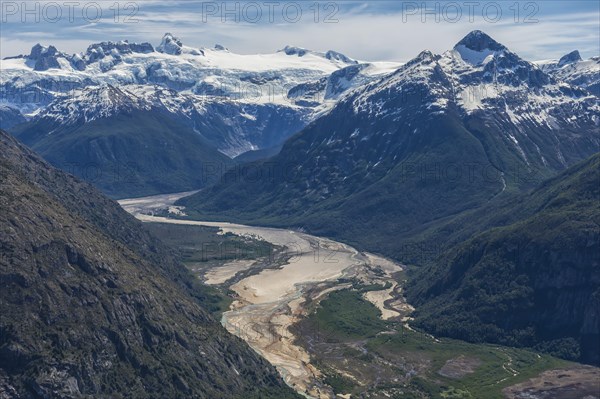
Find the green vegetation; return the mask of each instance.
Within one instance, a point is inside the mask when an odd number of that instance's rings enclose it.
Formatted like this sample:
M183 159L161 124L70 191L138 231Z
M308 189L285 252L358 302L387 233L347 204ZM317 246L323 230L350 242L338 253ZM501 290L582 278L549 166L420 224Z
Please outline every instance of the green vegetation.
M204 308L212 313L215 319L219 320L224 312L228 311L233 300L227 291L220 288L203 284L195 278L190 283L190 293Z
M395 141L379 151L396 155L382 158L377 149L370 146L354 150L350 160L339 161L346 167L341 167L337 162L319 163L320 158L329 159L331 147L323 144L307 148L311 141L319 141L321 135L336 132L351 133L360 129L367 132L375 129L370 122L361 127L355 120L349 121L345 113L333 113L322 119L320 128L311 125L299 135L292 137L277 156L266 161L247 165L248 171L256 171L252 178L244 179L244 174L235 179L223 179L218 184L180 201L192 219L214 220L226 218L233 221L269 226L282 227L297 226L307 228L311 233L326 236L349 243L358 248L402 258L405 251L397 243L412 238L414 230L431 221L481 205L503 189L499 173L491 179L483 177L482 168L493 168L480 142L453 117L437 117L428 122L428 143L411 143L412 148L408 147L413 130L404 125L380 126L379 131L395 132L389 135ZM463 169L460 179L445 179L440 165L458 165ZM480 166L471 179L465 168L470 163ZM423 179L423 168L434 169ZM369 166L376 163L378 167L371 171ZM257 180L255 174L264 178ZM348 138L342 142L355 140Z
M160 239L172 249L179 260L184 264L196 275L203 274L206 270L232 260L265 258L272 259L277 248L265 241L236 235L230 233L219 234L220 229L213 227L165 224L161 223L145 223L145 228ZM217 319L221 318L222 313L228 310L233 300L231 295L225 288L206 285L199 282L195 277L191 283L190 293L208 310L212 312Z
M488 399L503 398L502 389L533 377L546 370L568 366L568 362L545 355L540 355L526 350L483 344L473 344L451 339L435 339L427 334L407 328L396 322L386 322L379 319L379 311L355 290L344 290L330 293L299 327L302 334L310 337L310 348L316 348L311 353L313 360L324 373L324 381L337 393L369 396L384 391L392 397L405 398L484 398ZM338 369L363 381L361 385L357 384L350 378L341 374ZM324 350L320 345L329 343L330 350Z
M131 198L163 193L188 191L198 189L216 181L224 170L233 165L233 161L221 153L192 129L164 112L133 110L113 116L69 126L51 125L44 119L31 123L20 125L13 133L52 164L94 185L113 198Z
M176 250L180 260L190 266L200 263L205 263L210 265L223 263L230 260L268 258L273 259L276 249L273 245L265 241L236 235L230 233L218 234L220 229L213 227L152 223L147 225L148 229L165 243Z
M407 296L417 307L415 324L438 336L446 336L476 342L492 342L510 346L533 347L567 359L600 364L600 289L597 282L600 278L600 230L600 154L572 168L516 201L500 207L487 207L476 213L479 226L490 226L480 233L448 250L426 267L414 272L407 288Z
M343 376L332 371L324 371L325 377L323 380L323 382L333 388L335 393L345 394L350 393L356 388L356 383L349 379Z
M373 336L386 328L386 324L380 318L381 312L372 304L364 300L358 291L343 290L337 292L331 293L326 300L321 303L315 314L312 318L315 328L318 328L320 332L327 335L329 339L334 339L361 338Z
M436 341L426 334L402 328L397 335L381 335L370 341L367 346L372 351L378 355L384 357L396 354L413 358L427 359L430 363L426 372L419 376L420 380L416 384L433 397L449 397L499 399L504 397L501 393L502 389L533 377L546 370L567 366L568 362L545 355L541 355L525 350L481 344L473 344L450 339L443 339ZM472 360L475 365L473 372L460 376L461 369L457 370L459 375L455 378L450 378L440 374L440 370L447 362L458 359L462 356ZM448 396L462 391L462 396ZM509 370L515 370L516 376Z

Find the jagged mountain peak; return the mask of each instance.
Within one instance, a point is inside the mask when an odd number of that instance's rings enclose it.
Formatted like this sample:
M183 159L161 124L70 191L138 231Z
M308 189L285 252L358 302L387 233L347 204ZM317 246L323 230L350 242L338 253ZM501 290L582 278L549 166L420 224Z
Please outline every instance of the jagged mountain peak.
M102 59L111 55L114 63L120 62L122 56L134 53L140 53L147 54L155 51L154 47L149 43L145 42L141 43L130 43L127 39L116 42L111 41L91 44L88 48L85 54L77 54L72 57L71 62L75 69L80 70L84 70L86 66Z
M506 47L496 41L491 37L484 32L480 30L474 30L469 33L455 45L455 48L462 46L474 51L481 51L486 50L499 51L506 50Z
M328 50L325 55L325 58L332 60L339 61L349 64L358 64L358 61L352 59L344 54L341 53L333 50Z
M548 74L559 81L562 81L585 89L596 96L600 96L600 76L598 72L600 64L600 57L596 56L585 60L583 60L578 50L575 50L565 55L558 60L548 60L538 61L537 64L541 70Z
M163 37L160 45L156 49L158 52L166 54L175 55L187 54L196 55L204 55L203 51L183 45L182 41L177 37L171 33L166 33Z
M24 57L33 62L33 68L37 71L45 71L49 69L63 69L58 59L63 59L72 66L74 70L84 71L88 65L102 60L108 57L108 61L104 67L107 69L121 62L122 56L134 53L151 53L155 51L153 46L149 43L145 42L141 43L130 43L127 39L115 42L111 41L107 41L91 44L84 53L80 53L69 55L59 51L53 46L44 46L39 43L32 47L30 54Z
M61 67L58 58L65 58L64 54L58 51L56 47L51 45L49 46L44 46L39 43L32 47L30 54L26 57L30 60L34 62L34 70L39 71L44 71L50 69L60 69Z
M490 56L495 57L498 55L508 51L506 47L497 42L484 32L478 30L474 30L467 35L460 41L453 48L465 62L474 65L479 65L490 59Z
M311 51L307 49L300 47L290 45L286 45L282 50L279 50L279 52L283 52L287 55L295 55L299 57L302 57L308 53L312 52Z
M575 63L583 60L582 59L581 56L578 50L574 50L560 58L559 63L558 61L558 66L561 67L565 65Z
M427 61L427 62L435 60L437 57L434 53L429 50L424 50L418 54L411 62L416 62Z
M37 44L33 46L30 53L29 58L35 60L39 59L42 56L53 56L59 53L56 47L51 45L47 46L44 46L39 43L37 43Z
M121 40L117 42L110 41L106 41L98 43L94 43L89 46L86 52L88 54L100 50L107 54L107 53L111 51L116 50L121 53L126 54L133 53L131 52L149 53L154 51L154 47L150 43L146 42L138 43L131 43L127 40Z
M158 52L174 55L179 55L182 53L182 49L183 45L180 39L176 37L170 33L166 33L163 37L161 43L157 48Z

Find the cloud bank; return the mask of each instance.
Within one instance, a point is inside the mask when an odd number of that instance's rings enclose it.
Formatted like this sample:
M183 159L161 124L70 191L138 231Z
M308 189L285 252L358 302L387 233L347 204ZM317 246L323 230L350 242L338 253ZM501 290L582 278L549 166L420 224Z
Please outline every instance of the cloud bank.
M91 1L67 2L15 2L1 1L0 53L2 57L26 53L35 43L52 44L62 51L72 53L84 51L90 43L111 40L148 41L157 45L165 32L172 32L190 47L211 47L217 42L238 53L272 53L288 44L318 50L334 49L361 60L407 61L424 49L439 53L452 47L460 38L473 29L483 30L525 58L535 60L559 57L577 48L585 58L600 54L599 19L600 3L587 1L518 2L468 1L413 2L409 1L341 1L337 2L279 1L232 1L222 2L145 0L137 2Z

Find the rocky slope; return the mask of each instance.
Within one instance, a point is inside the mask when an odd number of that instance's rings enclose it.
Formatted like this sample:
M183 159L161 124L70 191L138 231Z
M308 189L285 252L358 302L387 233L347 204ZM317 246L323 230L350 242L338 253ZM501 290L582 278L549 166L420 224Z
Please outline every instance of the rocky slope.
M277 376L276 371L240 341L228 334L202 307L202 295L185 269L176 263L165 248L148 234L136 220L90 186L53 168L4 132L0 130L0 254L0 298L0 396L10 398L58 397L63 398L98 397L159 398L276 398L295 397Z

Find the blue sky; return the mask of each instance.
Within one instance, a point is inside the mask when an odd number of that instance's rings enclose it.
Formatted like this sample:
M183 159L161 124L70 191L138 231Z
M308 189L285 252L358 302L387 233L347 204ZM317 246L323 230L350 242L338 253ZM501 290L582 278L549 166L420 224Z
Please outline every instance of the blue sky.
M2 57L25 53L36 43L51 44L68 53L84 51L90 43L111 40L147 41L157 45L165 32L170 32L181 38L185 45L196 47L209 47L219 43L238 53L269 53L282 48L287 44L318 50L334 49L361 60L406 61L425 49L440 53L452 47L460 38L473 29L483 30L524 58L533 59L557 58L574 49L579 49L585 58L600 54L600 1L586 1L469 1L282 1L158 1L154 0L132 1L0 1L0 53Z

